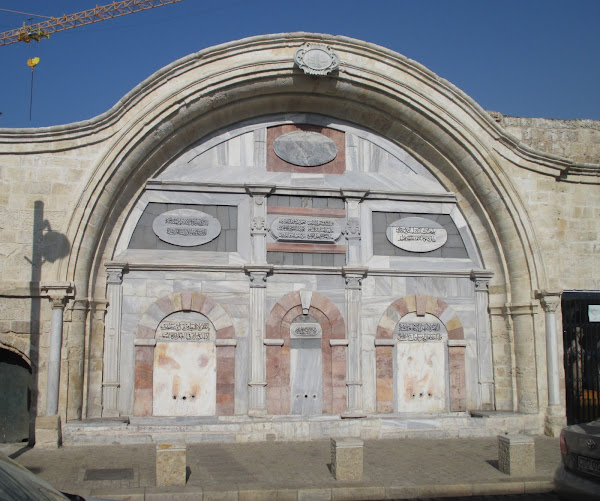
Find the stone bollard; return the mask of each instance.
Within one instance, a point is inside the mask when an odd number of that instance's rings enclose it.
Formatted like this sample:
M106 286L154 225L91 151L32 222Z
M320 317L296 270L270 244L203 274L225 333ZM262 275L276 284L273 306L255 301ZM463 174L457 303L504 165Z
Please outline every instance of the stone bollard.
M181 443L171 444L159 443L156 447L156 486L180 486L186 484L186 467L187 463L186 458L186 445Z
M498 452L499 470L504 473L513 476L531 476L535 475L535 446L533 437L518 434L514 435L498 435Z
M360 439L354 438L331 439L331 440L331 470L332 474L336 480L355 481L362 480L363 472L363 446L364 442Z

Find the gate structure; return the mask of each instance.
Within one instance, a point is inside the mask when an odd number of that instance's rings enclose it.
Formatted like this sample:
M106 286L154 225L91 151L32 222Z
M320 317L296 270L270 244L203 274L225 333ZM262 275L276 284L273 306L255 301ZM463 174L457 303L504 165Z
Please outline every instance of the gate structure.
M562 298L563 334L567 420L568 424L575 424L589 421L600 417L600 292L564 292Z

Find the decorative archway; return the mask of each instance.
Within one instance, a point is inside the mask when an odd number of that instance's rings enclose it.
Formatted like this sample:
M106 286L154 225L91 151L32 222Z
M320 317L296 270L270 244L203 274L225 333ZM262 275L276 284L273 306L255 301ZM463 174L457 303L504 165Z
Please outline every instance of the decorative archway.
M169 162L197 142L238 122L278 113L315 112L364 126L401 146L426 166L450 192L457 194L458 205L479 240L486 268L495 270L494 283L500 285L490 302L499 306L497 328L501 332L509 322L514 333L505 333L514 344L514 363L532 369L514 374L515 410L538 413L538 386L531 298L533 291L548 289L542 254L526 209L504 166L506 162L554 178L566 172L564 161L530 150L517 142L469 97L416 62L379 46L345 37L303 33L259 36L210 48L182 59L161 70L122 99L112 110L82 125L62 127L52 141L52 148L60 149L76 139L80 145L97 144L96 163L74 205L71 219L65 224L64 233L72 244L70 255L54 264L55 279L75 282L78 301L105 299L104 262L113 259L117 239L147 180L151 179ZM293 52L307 42L326 44L340 57L342 71L316 81L293 66ZM67 402L75 409L81 408L82 385L70 385ZM69 335L82 341L87 333L84 316L71 324ZM28 145L30 152L43 151L49 143L45 132L33 138ZM513 408L512 389L504 397L505 406ZM70 366L80 367L84 360L75 358ZM83 358L83 350L75 350L73 356ZM102 336L95 328L91 336ZM224 63L231 71L222 72Z
M449 305L435 297L419 294L406 296L395 301L385 310L378 325L376 333L376 390L377 412L382 413L394 413L394 332L397 324L404 316L410 313L415 313L419 316L429 314L438 318L444 325L447 331L449 386L449 411L458 412L466 410L465 344L464 335L464 330L459 318Z
M294 320L305 313L311 316L320 324L322 331L322 414L340 414L347 408L346 367L346 350L345 343L336 340L345 340L346 331L344 317L332 301L317 292L312 292L304 302L300 292L292 292L280 299L273 307L267 320L266 331L267 340L266 388L267 414L289 414L291 409L290 362L290 329Z
M201 293L185 291L162 297L150 306L143 315L138 326L135 343L135 365L134 416L152 416L153 402L155 348L156 344L155 335L160 322L170 314L180 311L197 312L207 317L213 325L216 331L216 415L232 415L234 411L235 333L233 324L229 316L222 306Z

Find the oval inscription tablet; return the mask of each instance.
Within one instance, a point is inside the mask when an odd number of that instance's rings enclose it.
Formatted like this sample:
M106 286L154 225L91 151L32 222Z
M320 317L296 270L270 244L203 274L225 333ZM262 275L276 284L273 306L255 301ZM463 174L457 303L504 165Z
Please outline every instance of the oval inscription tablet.
M386 235L389 241L397 247L410 252L428 252L442 247L447 242L447 231L437 222L427 219L419 217L411 217L397 220L390 225L386 231Z
M295 131L282 135L275 140L273 145L276 155L283 160L294 165L308 167L312 167L325 164L333 160L337 155L337 148L333 140L317 132L301 131Z
M209 242L215 239L221 233L221 225L218 219L210 215L200 211L192 209L179 209L163 213L156 217L153 223L153 230L159 239L174 245L188 247L201 245Z

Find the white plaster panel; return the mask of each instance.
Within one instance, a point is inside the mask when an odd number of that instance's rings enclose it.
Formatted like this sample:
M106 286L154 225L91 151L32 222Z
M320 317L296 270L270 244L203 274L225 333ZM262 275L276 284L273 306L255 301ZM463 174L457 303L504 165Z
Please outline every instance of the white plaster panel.
M216 355L214 342L158 342L155 348L154 374L153 381L153 416L207 416L215 414L216 406Z
M445 347L443 342L399 342L396 348L396 365L397 369L396 390L396 412L443 412L446 408L446 380Z

